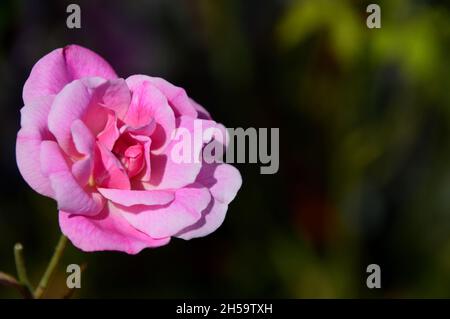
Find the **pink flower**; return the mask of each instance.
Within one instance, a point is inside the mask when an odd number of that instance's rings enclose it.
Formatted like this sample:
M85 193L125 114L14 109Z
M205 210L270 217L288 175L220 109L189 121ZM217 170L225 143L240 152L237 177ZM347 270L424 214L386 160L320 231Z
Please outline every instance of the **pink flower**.
M21 110L21 128L17 135L16 154L19 169L26 182L37 192L56 200L59 212L59 222L63 233L79 248L85 251L115 250L135 254L147 247L157 247L167 244L171 237L186 239L205 236L214 231L222 224L229 204L234 198L241 185L241 176L235 167L222 163L208 164L202 160L183 163L173 161L170 153L176 142L171 138L176 129L183 128L192 131L194 120L200 120L205 127L222 127L211 119L207 111L188 97L185 91L160 78L136 74L125 79L119 78L109 64L94 52L79 46L72 45L50 52L36 63L23 88L24 106Z

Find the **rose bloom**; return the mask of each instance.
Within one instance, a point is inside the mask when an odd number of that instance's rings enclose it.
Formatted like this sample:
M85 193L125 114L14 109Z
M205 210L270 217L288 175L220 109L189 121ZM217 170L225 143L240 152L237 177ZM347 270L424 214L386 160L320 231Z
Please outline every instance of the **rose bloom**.
M235 197L241 185L241 177L237 169L230 165L222 163L207 164L198 153L192 156L200 160L180 163L171 159L171 151L176 144L173 133L182 128L193 132L194 120L201 121L204 128L225 128L213 121L205 109L188 97L185 91L160 78L134 74L126 79L119 78L109 64L94 52L74 44L52 51L35 64L23 88L24 106L21 110L21 128L17 135L16 152L17 163L24 180L37 192L56 200L59 212L59 223L62 231L74 245L84 251L112 250L135 254L145 248L165 245L174 237L188 239L205 236L216 230L223 222L229 204ZM203 142L203 146L215 142L213 136Z

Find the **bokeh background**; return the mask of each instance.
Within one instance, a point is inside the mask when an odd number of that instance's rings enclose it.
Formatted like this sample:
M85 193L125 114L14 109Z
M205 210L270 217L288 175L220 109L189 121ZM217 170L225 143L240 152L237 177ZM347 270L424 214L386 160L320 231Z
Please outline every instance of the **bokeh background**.
M205 106L217 120L229 127L280 127L280 169L277 175L260 175L258 164L238 164L244 181L222 227L210 236L190 241L174 240L166 247L144 251L134 256L113 252L83 253L70 245L46 296L57 297L64 291L65 265L72 263L87 264L82 280L82 288L74 296L86 298L117 297L236 297L335 298L450 297L450 5L448 1L416 0L377 0L382 10L382 29L366 28L366 5L376 1L326 0L253 0L49 1L1 0L0 5L0 173L0 270L14 274L13 244L23 242L31 280L37 284L59 236L55 202L33 192L21 178L15 163L15 137L19 128L22 86L35 62L51 50L72 43L83 45L99 53L124 77L137 73L159 76L187 89L189 95ZM366 266L372 263L381 265L382 289L369 290L366 286ZM81 6L82 30L66 28L66 6L73 2ZM0 286L0 297L15 298L20 296L14 291Z

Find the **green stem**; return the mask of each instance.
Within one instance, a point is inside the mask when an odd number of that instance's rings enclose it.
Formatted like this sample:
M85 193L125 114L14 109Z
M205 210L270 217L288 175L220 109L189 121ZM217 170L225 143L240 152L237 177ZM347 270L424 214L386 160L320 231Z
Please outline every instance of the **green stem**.
M18 290L19 293L26 299L33 299L34 297L32 291L27 287L18 281L17 279L10 275L2 272L0 272L0 284L2 285L9 286Z
M14 253L17 272L18 277L20 284L22 284L25 288L29 290L30 294L33 290L33 289L28 278L25 263L22 244L18 243L16 243L14 247Z
M44 293L46 289L50 279L55 270L58 263L61 258L65 248L67 242L67 238L63 235L62 234L57 245L54 253L41 280L38 286L35 291L34 295L37 299L41 298Z

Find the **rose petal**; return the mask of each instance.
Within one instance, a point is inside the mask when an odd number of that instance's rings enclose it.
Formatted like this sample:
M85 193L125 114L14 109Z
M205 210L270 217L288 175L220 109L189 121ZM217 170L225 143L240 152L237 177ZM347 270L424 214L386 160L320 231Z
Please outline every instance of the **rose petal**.
M212 120L212 119L209 112L202 106L194 100L191 97L189 100L196 110L198 114L198 117L199 119Z
M56 49L43 57L35 64L23 88L23 99L25 104L30 103L35 98L59 93L64 86L76 79L93 76L97 76L106 79L115 79L117 76L109 64L102 58L91 50L75 45L70 45L63 48Z
M121 209L122 214L127 221L137 229L147 234L153 238L163 238L171 236L177 233L181 230L197 222L201 217L201 213L207 206L210 201L211 197L207 189L203 188L198 185L193 185L194 188L186 188L178 189L175 193L175 198L170 204L162 206L147 206L143 205L128 207L117 205L116 206Z
M156 125L155 132L152 133L152 148L154 152L165 148L175 128L175 116L173 111L170 107L166 98L150 81L142 80L141 78L131 77L126 80L133 93L132 100L129 110L125 119L125 123L134 127L143 127L155 119Z
M153 84L167 99L174 112L176 117L183 116L181 115L189 116L195 118L197 117L197 112L194 106L191 102L184 89L176 86L165 80L161 78L156 77L152 77L144 75L133 75L127 78L127 82L130 88L131 87L139 83L147 81Z
M151 167L151 162L150 149L153 141L149 138L150 137L131 134L129 135L138 141L143 144L144 150L144 156L145 164L144 168L140 174L136 177L141 181L146 182L150 181L152 168Z
M85 124L81 120L77 119L78 120L74 120L71 126L71 132L73 141L76 148L79 153L85 155L92 155L94 150L95 144L95 138Z
M71 130L74 143L75 147L79 153L83 155L84 157L75 162L72 166L72 173L80 185L85 186L88 182L91 176L93 169L94 162L93 159L95 144L95 139L91 132L81 120L75 120L72 124Z
M213 121L209 121L183 116L177 119L177 130L182 134L176 134L162 154L153 154L151 158L151 164L152 170L150 182L142 184L145 189L177 189L188 185L194 182L202 166L201 152L204 144L210 141L213 136L206 137L202 135L202 131L217 124ZM184 159L184 153L188 154Z
M100 85L96 89L96 98L98 98L98 103L102 106L113 111L117 116L118 118L123 120L128 111L130 105L131 99L131 93L124 79L114 79L106 82Z
M175 196L173 192L165 191L126 190L112 189L102 188L98 188L98 191L106 198L110 200L115 203L125 206L142 205L164 205L169 203L174 200Z
M117 126L117 119L116 115L112 112L109 112L107 116L107 122L103 130L97 136L97 140L102 144L109 150L112 150L114 146L115 141L116 142L120 135L119 130Z
M100 212L104 205L104 201L100 194L96 193L87 193L77 182L72 174L64 157L57 143L53 141L43 141L41 147L41 152L40 157L42 173L46 176L48 176L55 195L54 197L57 202L59 209L75 214L94 215Z
M185 240L189 240L194 238L203 237L208 235L217 230L222 224L225 218L228 209L228 205L222 203L218 201L213 198L208 206L202 213L202 217L194 224L187 227L174 236Z
M106 147L99 143L98 142L95 153L94 166L94 179L97 186L105 188L124 189L130 189L130 182L127 174L125 170L120 162Z
M228 205L235 197L242 184L242 178L238 170L234 166L227 164L208 164L204 163L200 172L196 180L196 182L208 188L215 199Z
M56 96L51 110L49 114L48 123L49 130L53 133L60 147L69 155L74 156L78 156L80 152L77 152L72 139L71 128L72 124L75 120L82 119L87 112L91 101L92 93L81 81L77 80L65 86L61 92Z
M37 98L21 109L21 128L17 135L16 148L16 158L19 170L26 182L37 192L45 196L53 197L54 193L51 187L49 179L41 173L40 164L40 150L42 141L53 139L53 137L47 128L47 119L54 97L51 96L41 98Z
M48 125L50 130L56 138L60 146L68 155L77 157L79 154L74 147L70 130L73 121L78 120L82 120L94 136L101 133L108 134L108 137L102 137L108 147L112 142L115 131L111 123L111 110L125 113L128 106L127 97L128 89L124 80L119 79L110 81L91 82L87 81L89 77L81 80L76 80L65 86L56 97L49 115ZM110 96L114 93L118 94L117 97ZM106 129L113 131L104 133ZM109 123L111 127L107 127Z
M207 208L202 212L202 216L198 222L180 231L176 237L188 240L194 238L206 236L214 231L221 226L225 218L229 203L234 199L242 184L242 179L238 170L233 166L226 164L204 164L196 182L208 188L212 195L212 199Z
M59 223L62 231L71 241L75 246L82 250L87 252L96 251L121 251L130 254L136 254L145 248L156 247L165 245L171 240L168 238L154 239L132 227L120 214L112 205L106 205L102 212L95 216L90 217L79 215L73 215L63 211L59 212Z
M73 164L71 170L74 177L81 186L86 186L89 182L90 178L92 175L93 165L93 161L91 156L86 156L86 157L80 160L79 160Z

